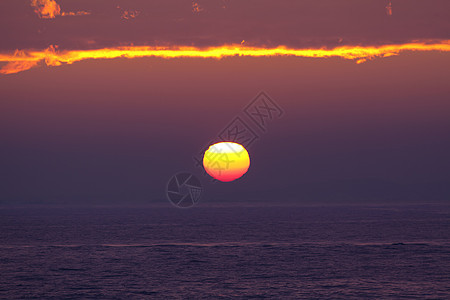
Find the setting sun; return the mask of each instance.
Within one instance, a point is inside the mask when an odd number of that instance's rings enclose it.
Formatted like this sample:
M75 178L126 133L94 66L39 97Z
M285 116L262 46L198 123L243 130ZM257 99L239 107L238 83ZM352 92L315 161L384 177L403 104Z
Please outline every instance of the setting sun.
M210 146L208 150L204 153L203 164L206 171L209 175L218 180L224 182L229 182L237 179L243 176L248 170L250 163L249 155L246 149L240 144L231 142L221 142Z

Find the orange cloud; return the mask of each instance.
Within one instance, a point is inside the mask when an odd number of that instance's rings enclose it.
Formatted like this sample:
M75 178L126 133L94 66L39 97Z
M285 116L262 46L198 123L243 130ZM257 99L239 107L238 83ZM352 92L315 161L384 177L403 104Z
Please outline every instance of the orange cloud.
M140 15L140 11L136 10L124 10L122 14L121 18L126 20L133 19Z
M195 13L199 13L205 10L204 9L204 8L199 5L199 4L194 1L192 3L192 12Z
M392 16L393 12L392 7L392 3L390 0L388 4L386 7L386 11L387 15Z
M75 12L63 12L62 11L61 16L78 16L89 15L92 13L85 11L79 11Z
M61 9L59 5L53 0L31 0L31 5L34 9L34 11L40 18L49 19L54 18L59 15L61 14Z
M20 72L42 64L49 66L58 66L64 64L71 64L75 62L92 59L136 58L147 57L176 58L182 57L203 58L212 58L219 59L225 57L239 56L262 57L288 56L314 58L326 58L335 57L352 60L361 63L374 58L393 56L405 51L435 51L450 52L450 40L444 40L432 43L422 42L376 46L346 46L329 49L322 48L314 49L295 49L282 46L275 48L252 47L240 45L227 45L216 47L207 48L185 47L161 47L139 46L121 47L86 50L65 50L59 51L56 46L52 46L44 50L39 51L35 50L17 51L11 54L0 54L0 61L7 64L0 69L0 74L10 74Z
M59 4L57 4L55 0L31 0L31 5L34 9L34 11L40 18L47 19L52 19L56 17L57 16L75 16L88 15L91 13L89 12L84 11L72 12L61 12L61 8Z
M3 66L0 70L0 74L12 74L28 70L38 65L38 61L12 61Z

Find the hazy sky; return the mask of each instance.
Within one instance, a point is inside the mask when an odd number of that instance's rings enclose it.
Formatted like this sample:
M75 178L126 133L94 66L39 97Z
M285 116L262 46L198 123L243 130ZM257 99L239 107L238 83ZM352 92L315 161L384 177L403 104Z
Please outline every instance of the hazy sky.
M449 39L450 2L446 0L392 0L392 16L388 14L386 7L390 1L378 0L217 0L198 1L176 0L129 0L125 1L91 0L66 1L62 0L1 0L0 5L0 34L2 38L1 49L46 48L50 45L58 45L63 48L80 49L133 44L140 45L191 45L202 46L221 45L227 43L240 43L244 39L248 44L269 46L284 45L296 47L352 45L357 44L374 45L390 43L400 43L423 39ZM82 15L70 16L77 13Z
M166 181L178 171L189 171L199 175L206 189L204 201L296 201L300 203L379 203L448 201L450 194L450 55L448 50L450 37L450 1L392 0L392 15L387 8L389 1L354 0L290 1L112 1L108 0L62 1L33 1L1 0L0 5L0 67L17 70L12 74L0 75L0 203L150 203L164 200ZM261 137L249 148L251 163L249 173L234 183L211 184L194 165L192 158L235 117L242 114L242 109L263 89L285 110L284 116L270 124L266 133L256 130ZM286 56L163 59L159 57L92 59L98 49L108 48L150 46L169 48L191 46L200 49L242 43L242 47L265 49L283 46L298 50L343 47L379 47L414 43L424 47L423 51L393 51L389 57L370 57L363 63L341 57L317 58ZM77 51L96 50L77 62L66 65L68 56L57 56L70 50ZM442 51L428 51L429 44L444 45Z

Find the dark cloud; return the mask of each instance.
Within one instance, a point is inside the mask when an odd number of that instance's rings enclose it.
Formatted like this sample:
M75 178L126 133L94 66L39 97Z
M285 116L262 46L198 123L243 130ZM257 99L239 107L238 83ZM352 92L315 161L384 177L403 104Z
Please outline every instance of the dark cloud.
M192 2L179 0L153 1L120 1L113 3L108 0L68 2L63 0L55 2L64 12L91 12L91 15L76 17L58 17L51 19L39 19L28 2L5 0L0 3L0 33L2 37L1 50L32 48L44 49L50 45L58 45L62 48L71 49L109 47L120 45L160 45L175 44L200 46L214 46L245 41L249 45L304 47L336 46L346 44L366 44L375 45L391 43L402 43L417 39L450 39L450 2L445 0L436 0L431 3L420 0L399 0L392 4L395 14L388 16L385 11L389 1L332 0L300 1L289 0L227 1L198 1L193 3L203 10L193 11ZM132 22L123 17L126 10L131 17Z

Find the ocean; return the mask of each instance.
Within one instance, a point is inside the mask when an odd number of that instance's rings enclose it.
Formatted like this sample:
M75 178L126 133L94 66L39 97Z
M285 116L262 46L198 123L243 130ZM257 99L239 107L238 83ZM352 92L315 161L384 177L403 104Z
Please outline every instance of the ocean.
M450 299L450 207L441 205L383 206L328 206L324 207L235 205L231 206L199 206L189 209L178 209L170 206L140 207L6 207L0 208L0 299L239 299L256 298L279 299L398 299Z

